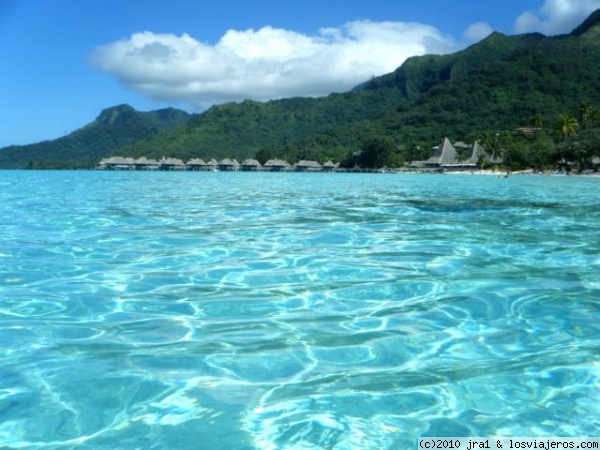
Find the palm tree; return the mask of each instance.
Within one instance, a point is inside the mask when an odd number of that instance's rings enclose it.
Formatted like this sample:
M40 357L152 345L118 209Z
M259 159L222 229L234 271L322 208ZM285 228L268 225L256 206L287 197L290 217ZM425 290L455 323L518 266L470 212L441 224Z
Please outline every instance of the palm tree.
M579 111L579 118L582 125L584 126L591 122L594 114L594 108L590 106L588 102L583 102L580 104Z
M539 112L538 112L533 115L531 120L534 127L539 129L543 128L545 121L544 116Z
M498 138L499 134L497 132L495 135L489 132L483 132L479 137L480 144L484 151L489 157L491 159L497 151L498 143Z
M580 126L576 118L571 115L566 113L563 113L559 115L556 127L560 135L563 137L564 141L570 141L571 137L576 135L579 130Z
M460 147L455 149L456 154L456 158L459 165L467 159L467 156L466 149L462 147Z
M592 126L599 126L600 124L600 109L594 108L592 111L590 118L590 122L592 123Z

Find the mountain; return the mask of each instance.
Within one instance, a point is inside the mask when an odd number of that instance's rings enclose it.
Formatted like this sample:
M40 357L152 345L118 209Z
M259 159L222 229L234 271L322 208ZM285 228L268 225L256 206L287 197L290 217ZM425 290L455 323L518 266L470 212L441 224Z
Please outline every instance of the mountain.
M11 146L0 150L0 168L85 168L94 167L100 158L119 151L123 147L173 128L189 120L189 114L183 111L171 108L148 112L139 112L128 105L120 105L103 110L94 121L66 136L50 141L21 146Z
M411 57L393 72L364 82L349 92L318 98L294 98L265 102L246 101L215 106L201 114L190 115L173 109L144 113L140 113L125 105L107 109L91 124L63 138L34 145L0 149L0 167L89 167L102 157L111 155L160 157L164 155L188 159L192 157L246 159L258 154L289 159L341 159L358 150L374 139L385 139L403 152L400 157L406 159L415 158L413 149L428 149L446 136L458 140L471 140L484 132L493 134L530 125L533 116L540 117L550 126L562 112L576 116L583 102L598 110L600 102L600 9L569 34L550 37L537 33L509 36L495 32L480 42L454 54Z
M422 137L447 134L462 137L475 131L497 131L529 125L533 115L541 113L549 124L562 112L576 114L582 101L600 106L600 79L598 72L600 57L600 36L595 39L584 39L593 27L589 27L584 33L555 37L546 37L540 34L526 34L509 37L495 32L482 41L460 52L445 56L430 56L410 58L394 72L367 83L362 89L378 89L382 87L394 87L401 90L410 103L407 107L399 109L394 118L390 118L388 128L402 127L403 140L417 140Z
M157 136L140 141L121 150L124 156L145 156L157 158L165 154L174 155L183 159L194 157L222 159L229 156L241 160L252 157L261 149L269 149L274 155L294 159L312 159L318 156L313 152L326 152L332 159L342 154L349 143L356 141L357 136L347 136L329 135L333 131L338 132L346 127L359 122L376 120L383 115L393 112L402 100L402 94L396 89L382 89L375 91L368 91L334 94L321 98L292 98L261 103L247 100L240 103L229 103L213 107L204 113L192 117L186 124Z
M573 30L572 35L575 36L598 37L600 33L600 9L594 12L579 26Z
M470 140L483 132L494 133L531 125L533 115L542 115L548 126L562 113L577 115L582 102L600 107L600 34L600 9L569 35L549 37L536 33L509 36L495 32L480 42L454 54L411 57L394 72L364 82L350 92L314 99L287 99L262 103L248 101L237 104L220 105L192 118L183 126L123 149L123 153L129 156L147 155L156 157L166 153L187 157L234 157L242 159L254 156L259 149L291 161L299 159L342 159L346 153L357 151L369 140L382 136L405 148L417 147L430 148L446 136L456 139Z

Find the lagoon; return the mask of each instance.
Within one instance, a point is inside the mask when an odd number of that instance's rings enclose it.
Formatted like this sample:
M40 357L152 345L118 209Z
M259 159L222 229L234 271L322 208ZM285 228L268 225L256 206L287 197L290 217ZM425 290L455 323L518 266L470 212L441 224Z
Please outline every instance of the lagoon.
M105 172L0 171L0 448L146 449L299 449L379 449L414 448L418 436L599 436L600 424L600 178L524 176L505 178L473 176L374 174Z

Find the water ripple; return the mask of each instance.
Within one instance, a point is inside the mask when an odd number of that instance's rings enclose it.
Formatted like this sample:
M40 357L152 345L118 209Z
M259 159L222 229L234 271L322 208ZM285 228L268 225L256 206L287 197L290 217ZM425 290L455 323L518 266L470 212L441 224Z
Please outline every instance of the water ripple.
M418 436L593 436L600 427L600 365L598 361L600 329L600 203L595 193L597 178L471 177L372 175L29 172L2 173L0 200L0 437L0 445L9 448L180 448L278 449L295 448L350 449L411 448Z

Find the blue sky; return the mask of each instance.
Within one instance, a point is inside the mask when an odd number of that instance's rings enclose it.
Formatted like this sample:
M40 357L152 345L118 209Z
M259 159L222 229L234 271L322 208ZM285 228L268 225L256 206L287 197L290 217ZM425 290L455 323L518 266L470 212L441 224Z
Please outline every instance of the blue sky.
M143 111L172 106L198 113L214 104L248 98L262 100L295 96L316 96L345 91L368 78L392 71L411 55L453 52L478 41L494 30L507 34L536 31L551 35L569 32L594 10L600 8L600 0L281 0L43 0L0 0L0 147L31 143L63 136L92 121L103 108L125 103Z

